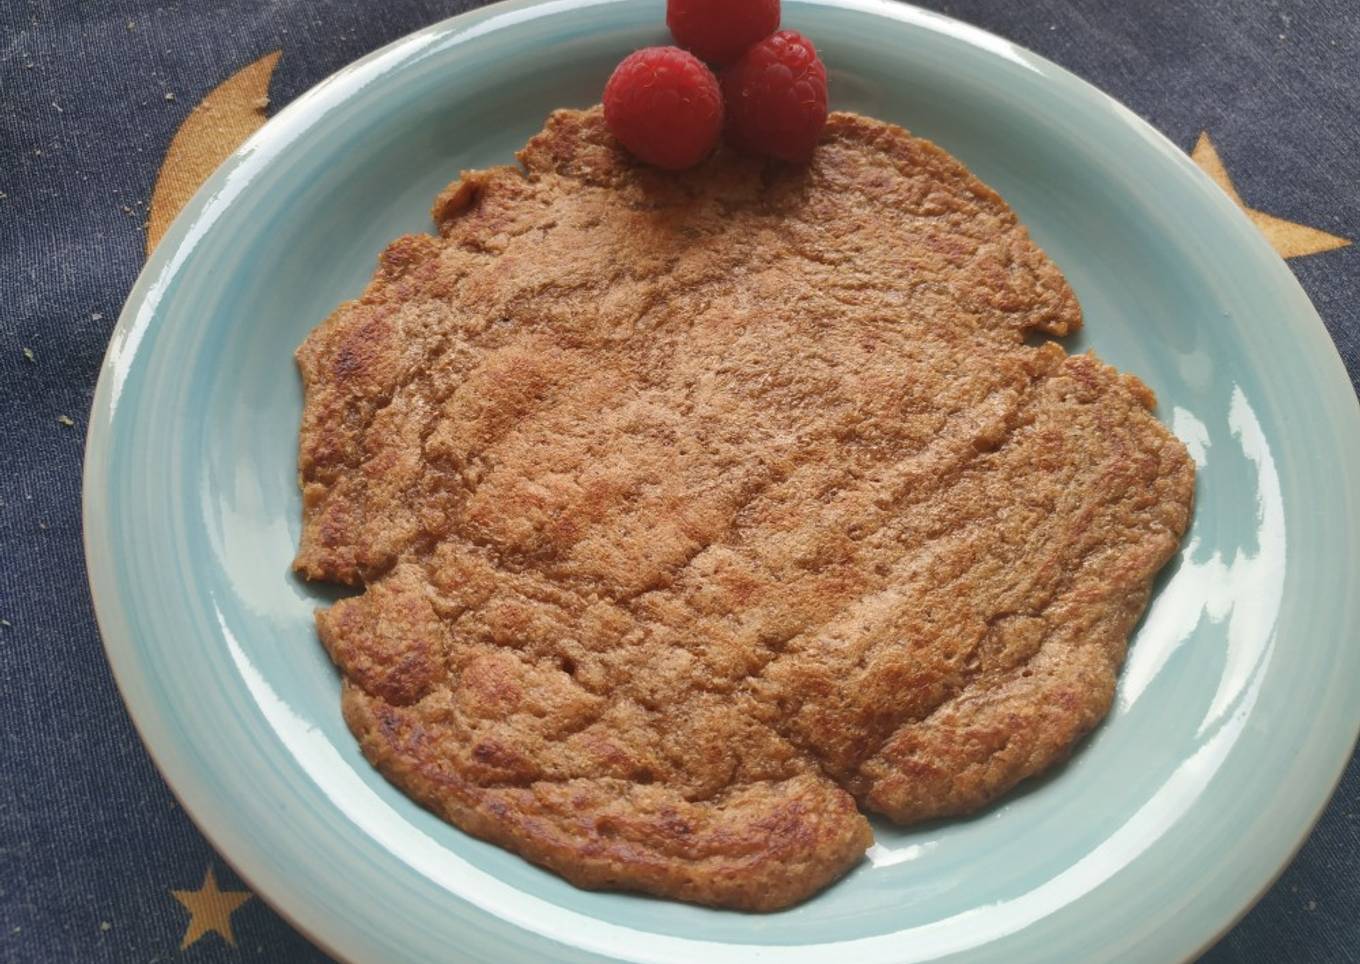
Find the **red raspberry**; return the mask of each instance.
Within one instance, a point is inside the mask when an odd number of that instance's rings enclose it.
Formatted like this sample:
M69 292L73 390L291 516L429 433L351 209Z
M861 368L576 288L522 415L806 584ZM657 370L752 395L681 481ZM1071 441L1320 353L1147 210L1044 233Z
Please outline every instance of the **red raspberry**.
M722 95L716 77L698 58L676 47L652 47L639 50L624 59L615 70L604 90L604 111L607 127L637 158L662 168L677 170L693 166L709 155L717 144L723 125Z
M811 42L796 31L784 30L754 45L735 63L723 72L722 85L727 111L726 139L735 147L749 153L764 154L788 161L803 161L812 153L827 119L827 83L826 70Z
M750 46L778 29L780 21L780 0L667 0L667 23L676 42L704 60L719 66L733 62Z

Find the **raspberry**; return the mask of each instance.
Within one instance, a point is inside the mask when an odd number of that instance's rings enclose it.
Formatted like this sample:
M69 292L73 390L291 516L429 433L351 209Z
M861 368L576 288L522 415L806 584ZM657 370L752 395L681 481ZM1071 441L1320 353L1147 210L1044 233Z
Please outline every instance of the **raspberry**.
M652 47L639 50L624 59L615 70L604 90L605 121L612 134L639 159L663 168L677 170L693 166L709 155L717 144L723 125L723 107L721 93L716 77L698 58L676 47Z
M676 42L704 60L719 66L733 62L751 45L777 31L780 21L780 0L667 0L667 23Z
M827 84L826 71L811 42L796 31L786 30L776 33L748 49L739 60L722 73L722 86L727 112L726 138L735 148L749 153L764 154L788 161L806 160L816 144L827 118Z

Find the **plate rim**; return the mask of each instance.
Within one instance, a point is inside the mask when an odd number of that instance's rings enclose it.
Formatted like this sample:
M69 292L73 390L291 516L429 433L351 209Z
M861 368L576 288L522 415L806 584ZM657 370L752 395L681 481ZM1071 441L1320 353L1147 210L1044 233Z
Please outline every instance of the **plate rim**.
M183 206L139 271L110 336L96 385L86 429L81 492L81 528L88 583L101 642L121 699L144 747L169 790L218 855L270 907L317 946L340 961L347 959L344 951L297 915L287 882L271 880L262 868L246 867L221 844L222 830L187 802L185 786L194 783L195 773L167 762L151 722L152 709L131 698L129 676L136 661L136 644L116 624L121 595L99 552L97 527L108 524L102 501L112 454L108 441L118 408L118 362L134 357L146 325L156 313L157 302L149 301L156 279L173 273L188 229L202 213L228 175L295 124L299 135L312 127L306 116L331 92L355 81L370 73L380 73L378 62L414 50L421 39L447 36L508 13L526 13L516 23L575 9L627 5L635 0L497 0L493 3L439 20L397 38L338 69L297 96L227 156ZM896 0L794 0L799 4L868 13L932 32L943 32L974 47L1000 44L1081 99L1113 115L1159 147L1189 178L1210 189L1219 212L1231 221L1250 226L1245 214L1170 138L1137 113L1089 81L1014 41L950 16ZM1360 406L1341 356L1322 319L1294 272L1277 255L1279 269L1271 281L1307 309L1284 320L1294 336L1307 343L1308 352L1329 366L1317 382L1330 390L1339 383L1349 391L1352 405L1340 407L1356 431L1342 436L1352 440L1353 454L1360 451ZM1185 955L1187 961L1204 952L1240 922L1289 867L1331 801L1360 740L1360 711L1358 707L1351 721L1347 751L1334 761L1333 772L1309 817L1290 833L1287 851L1271 875L1261 881L1235 911ZM1266 240L1252 227L1253 246L1268 247Z

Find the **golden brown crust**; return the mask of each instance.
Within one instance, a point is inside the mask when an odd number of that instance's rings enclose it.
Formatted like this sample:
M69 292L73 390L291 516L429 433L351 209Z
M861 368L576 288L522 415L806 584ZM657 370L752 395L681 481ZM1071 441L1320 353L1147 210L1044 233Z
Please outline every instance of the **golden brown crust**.
M448 753L447 736L430 731L421 718L370 696L346 682L343 702L347 722L360 740L365 755L391 780L419 802L468 832L524 854L581 887L593 889L631 889L696 902L750 910L771 910L792 904L842 875L873 841L869 828L849 795L811 773L781 781L738 785L711 799L693 802L671 788L622 779L537 780L530 784L479 780L468 773L493 755L476 752L495 744L476 743L471 766Z
M778 166L721 154L695 171L670 175L637 165L611 141L597 111L558 111L512 167L467 173L434 203L439 237L409 236L389 246L367 291L316 329L297 353L307 392L300 457L305 517L298 572L365 589L317 616L320 636L345 676L344 712L367 757L408 794L467 831L510 848L583 886L633 889L703 903L760 910L788 906L840 876L861 857L871 835L854 802L903 822L974 810L1057 761L1107 712L1128 636L1188 522L1194 479L1187 452L1153 417L1148 388L1093 358L1024 344L1027 332L1066 334L1082 324L1074 294L999 197L941 149L882 122L836 113L809 168Z

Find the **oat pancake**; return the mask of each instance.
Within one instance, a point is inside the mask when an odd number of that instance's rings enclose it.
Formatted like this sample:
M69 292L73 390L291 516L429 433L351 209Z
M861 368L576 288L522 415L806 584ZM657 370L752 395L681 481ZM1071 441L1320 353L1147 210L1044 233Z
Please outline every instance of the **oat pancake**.
M625 888L714 905L767 910L797 902L847 871L872 840L862 809L905 822L972 811L1062 758L1107 713L1128 637L1189 520L1194 468L1183 447L1151 414L1152 393L1135 378L1053 344L1026 345L1026 333L1068 334L1082 323L1072 291L1001 199L944 151L887 123L834 114L810 167L771 166L725 153L679 176L638 166L613 144L597 111L562 111L520 153L521 166L468 173L436 201L439 236L407 236L390 245L368 290L317 327L297 353L307 388L300 459L306 519L297 570L364 590L318 614L319 635L343 673L343 711L366 756L406 793L465 830L507 847L585 887Z

